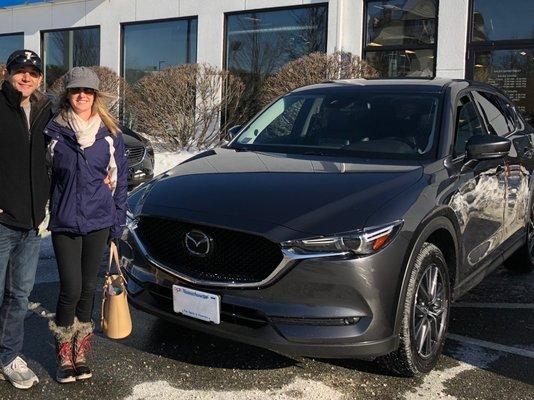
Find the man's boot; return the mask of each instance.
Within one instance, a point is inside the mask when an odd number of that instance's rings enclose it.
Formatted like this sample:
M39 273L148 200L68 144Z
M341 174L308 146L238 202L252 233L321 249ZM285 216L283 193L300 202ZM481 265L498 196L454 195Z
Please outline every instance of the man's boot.
M94 322L80 322L78 320L75 324L76 328L76 333L74 338L73 355L73 359L76 372L76 379L81 380L92 378L92 371L87 365L87 360L86 358L87 354L91 349L91 345L90 341L93 335L94 326Z
M49 323L49 327L53 334L55 339L56 345L57 366L56 377L57 382L62 383L76 382L76 373L73 360L73 342L75 333L76 333L74 325L66 327L57 326L55 322L51 320Z

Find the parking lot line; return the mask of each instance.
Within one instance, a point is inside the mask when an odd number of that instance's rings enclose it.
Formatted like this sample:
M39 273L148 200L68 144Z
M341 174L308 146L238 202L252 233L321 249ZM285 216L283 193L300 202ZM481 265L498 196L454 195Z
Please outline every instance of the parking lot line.
M534 359L534 351L532 351L515 347L503 345L491 342L450 333L446 336L450 339L464 343L470 344L489 349L508 353L530 358Z
M510 309L534 309L534 303L477 303L467 302L463 303L461 302L459 303L453 303L451 307L460 308L481 308Z

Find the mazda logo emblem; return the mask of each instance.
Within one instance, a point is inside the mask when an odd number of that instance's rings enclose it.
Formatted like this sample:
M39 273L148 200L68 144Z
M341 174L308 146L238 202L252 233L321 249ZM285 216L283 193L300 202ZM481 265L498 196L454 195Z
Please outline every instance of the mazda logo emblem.
M212 250L213 242L211 238L204 233L198 230L192 230L185 235L185 246L188 251L193 255L203 257L209 255Z

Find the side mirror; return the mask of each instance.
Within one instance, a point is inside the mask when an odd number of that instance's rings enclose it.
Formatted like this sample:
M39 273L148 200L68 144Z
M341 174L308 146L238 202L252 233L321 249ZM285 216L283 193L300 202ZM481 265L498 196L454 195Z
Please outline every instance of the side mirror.
M231 127L228 131L228 136L230 140L234 139L242 128L244 126L240 125L238 125Z
M475 135L469 139L466 145L468 159L483 160L503 157L507 155L511 147L511 142L509 139L490 134L486 135Z

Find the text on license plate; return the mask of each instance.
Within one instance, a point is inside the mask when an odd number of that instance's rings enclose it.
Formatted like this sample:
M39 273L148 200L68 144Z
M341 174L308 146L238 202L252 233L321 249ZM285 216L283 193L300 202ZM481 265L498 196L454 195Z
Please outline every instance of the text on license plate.
M173 306L174 312L205 321L212 322L216 324L220 324L220 296L184 287L177 285L173 285Z

